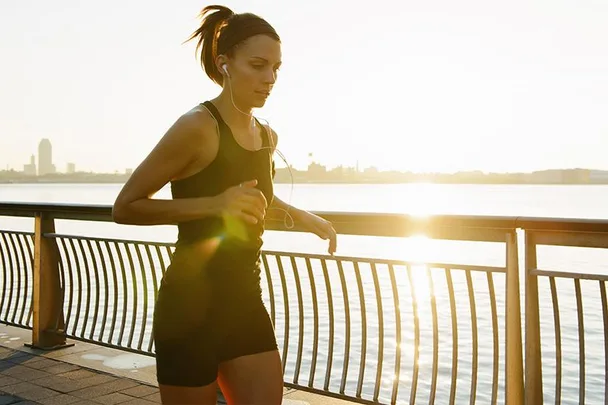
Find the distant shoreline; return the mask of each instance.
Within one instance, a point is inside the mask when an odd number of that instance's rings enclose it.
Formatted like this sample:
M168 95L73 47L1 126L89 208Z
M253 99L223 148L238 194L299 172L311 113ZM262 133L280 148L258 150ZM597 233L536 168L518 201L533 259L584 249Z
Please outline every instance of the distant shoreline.
M484 184L517 185L597 185L608 184L608 171L584 169L554 169L524 173L486 173L478 171L469 172L443 173L388 172L380 171L358 171L351 168L339 168L327 171L321 166L310 165L310 170L305 171L282 168L276 170L274 182L278 184L349 184ZM41 176L27 175L21 172L7 171L0 171L0 184L125 184L133 173L95 173L85 172L48 174Z
M362 180L346 181L318 180L312 181L294 181L293 184L317 184L338 185L354 185L358 184L367 185L392 184L427 184L458 185L547 185L564 186L568 185L587 186L593 186L608 185L608 182L594 183L572 182L513 182L506 181L504 182L465 181L437 181L429 180L407 181L368 181ZM75 184L116 184L121 185L126 183L123 181L112 180L104 181L68 180L64 181L16 180L0 180L0 185L15 184L38 184L42 185ZM274 184L292 184L290 181L276 181L275 179Z

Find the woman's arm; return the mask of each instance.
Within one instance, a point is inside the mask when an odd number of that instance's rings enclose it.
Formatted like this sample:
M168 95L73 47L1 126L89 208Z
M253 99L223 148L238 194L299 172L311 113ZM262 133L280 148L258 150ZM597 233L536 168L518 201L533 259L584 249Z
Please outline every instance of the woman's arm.
M335 253L337 246L337 235L335 230L330 222L318 216L307 211L296 208L286 203L274 195L273 200L269 207L268 216L273 219L286 219L287 223L300 226L307 231L315 234L325 240L329 240L328 253L332 255ZM272 136L273 144L273 153L278 141L278 135L269 126L268 128Z
M263 218L266 207L266 201L261 191L256 188L257 180L252 179L243 183L239 186L230 187L219 195L208 197L163 200L151 198L154 194L170 181L181 176L191 164L206 167L216 155L218 146L218 139L214 118L207 112L195 110L180 117L133 173L120 192L113 206L113 220L120 224L143 225L151 225L174 224L209 216L226 215L234 217L246 222L255 224Z
M198 218L208 215L213 215L215 210L212 198L200 198L165 200L152 198L155 193L183 171L199 157L201 148L205 143L205 131L204 118L201 113L190 112L182 116L175 122L145 159L141 163L132 174L121 190L115 201L112 212L114 221L120 224L143 225L150 225L173 224Z

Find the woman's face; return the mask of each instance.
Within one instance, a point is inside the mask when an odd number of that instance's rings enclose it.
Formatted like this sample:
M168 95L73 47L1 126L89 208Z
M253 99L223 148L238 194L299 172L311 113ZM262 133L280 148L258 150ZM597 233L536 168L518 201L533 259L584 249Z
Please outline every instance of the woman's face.
M231 85L234 98L236 102L244 107L258 108L264 105L272 89L277 77L277 72L281 64L281 49L280 42L264 34L251 37L246 40L235 49L233 57L228 59L227 66L230 77L225 79L224 86Z

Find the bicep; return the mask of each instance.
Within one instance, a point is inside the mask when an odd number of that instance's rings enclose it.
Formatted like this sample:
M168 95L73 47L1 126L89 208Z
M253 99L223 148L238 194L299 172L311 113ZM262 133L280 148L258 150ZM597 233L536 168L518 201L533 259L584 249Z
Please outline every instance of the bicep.
M151 197L182 171L196 158L198 149L193 147L192 143L196 136L196 129L189 120L182 117L175 122L153 149L133 172L118 196L117 201L128 203L141 199Z

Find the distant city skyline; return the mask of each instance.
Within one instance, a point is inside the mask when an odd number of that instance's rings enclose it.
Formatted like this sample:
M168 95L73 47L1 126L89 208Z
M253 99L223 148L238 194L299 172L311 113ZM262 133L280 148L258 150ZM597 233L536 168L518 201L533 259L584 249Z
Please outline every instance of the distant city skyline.
M50 174L65 172L58 169L53 160L53 149L51 141L47 138L44 138L39 141L37 152L37 161L35 154L30 155L29 163L23 163L22 170L26 175L43 176ZM75 173L76 169L75 163L67 161L65 173Z
M608 169L608 41L608 3L590 0L485 2L479 0L414 2L381 0L372 7L359 7L342 0L323 2L316 0L296 3L236 0L226 4L237 12L250 11L264 16L278 30L283 42L283 63L275 89L266 106L255 114L267 119L280 136L279 148L295 168L306 169L311 152L315 160L331 168L344 165L418 172L450 172L477 170L488 172L523 172L562 168ZM181 44L198 25L196 16L205 3L195 0L165 3L107 1L101 4L67 0L48 2L33 0L26 2L9 2L0 6L0 35L6 39L0 46L4 62L0 67L0 167L22 170L42 138L52 139L54 164L63 171L70 162L82 171L113 172L136 167L180 114L200 102L214 97L220 89L207 79L194 57L194 43ZM279 168L285 164L277 157Z

